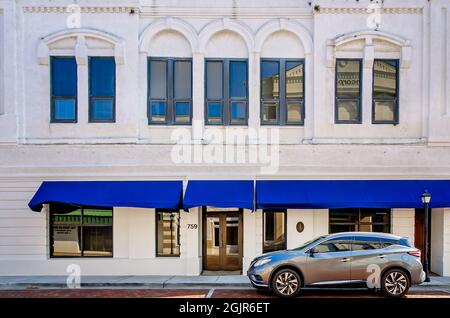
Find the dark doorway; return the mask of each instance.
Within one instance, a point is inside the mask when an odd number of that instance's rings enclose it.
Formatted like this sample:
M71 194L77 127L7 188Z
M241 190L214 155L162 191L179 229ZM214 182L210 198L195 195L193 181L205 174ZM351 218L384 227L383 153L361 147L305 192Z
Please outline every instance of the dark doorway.
M414 243L415 247L419 249L421 252L421 260L423 264L424 258L424 250L425 252L424 243L424 209L415 209L415 236ZM429 247L428 254L428 259L430 263L430 269L431 267L431 220L432 216L431 209L429 211L428 234Z

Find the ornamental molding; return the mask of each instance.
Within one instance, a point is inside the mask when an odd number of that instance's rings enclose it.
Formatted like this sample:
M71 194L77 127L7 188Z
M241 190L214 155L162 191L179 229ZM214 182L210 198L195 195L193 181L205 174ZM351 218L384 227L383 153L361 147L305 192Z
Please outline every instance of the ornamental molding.
M129 14L131 10L135 10L136 13L140 12L138 7L80 7L81 13L127 13ZM23 13L69 13L67 7L68 6L23 6Z
M335 67L337 51L338 51L340 46L344 45L353 41L364 40L363 57L363 66L366 68L372 68L376 50L373 40L381 40L392 44L398 47L400 51L400 67L403 69L409 68L412 60L412 48L409 40L405 39L393 34L381 31L369 30L360 30L362 31L353 32L337 36L336 38L328 40L326 50L326 64L330 69Z
M114 46L114 52L115 62L118 64L125 64L125 49L124 40L116 36L99 30L87 28L80 28L78 29L72 29L64 30L53 33L41 38L37 51L37 55L38 63L42 65L48 65L49 61L49 57L51 54L49 46L50 44L66 38L75 37L77 40L74 49L77 64L82 65L86 65L88 57L88 49L86 45L86 37L95 38L109 43Z
M368 8L344 8L320 7L319 11L315 11L315 14L369 14ZM407 8L397 7L395 8L381 8L380 11L381 14L421 14L424 8L419 7Z

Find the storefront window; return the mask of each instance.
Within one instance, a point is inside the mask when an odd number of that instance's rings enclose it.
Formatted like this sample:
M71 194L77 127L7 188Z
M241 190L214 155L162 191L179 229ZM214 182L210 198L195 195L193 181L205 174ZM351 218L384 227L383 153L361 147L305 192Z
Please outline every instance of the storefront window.
M377 232L390 233L391 223L390 225L391 213L391 209L329 209L329 234L334 233L350 231L373 232Z
M286 229L285 231L286 223L286 211L263 211L263 234L264 238L263 245L263 251L264 253L273 251L286 249Z
M157 228L156 235L157 252L157 256L179 256L180 254L179 232L180 228L180 216L179 212L165 211L156 211L156 224Z
M74 210L67 206L50 206L51 218L50 226L51 244L51 257L112 257L113 253L112 214L112 209L96 208L79 208Z

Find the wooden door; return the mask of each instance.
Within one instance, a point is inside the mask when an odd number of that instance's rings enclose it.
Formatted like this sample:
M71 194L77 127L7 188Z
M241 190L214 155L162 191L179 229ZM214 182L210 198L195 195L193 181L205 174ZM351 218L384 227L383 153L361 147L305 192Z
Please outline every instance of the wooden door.
M203 266L205 270L241 270L242 266L242 212L213 212L209 213L205 212L203 219Z

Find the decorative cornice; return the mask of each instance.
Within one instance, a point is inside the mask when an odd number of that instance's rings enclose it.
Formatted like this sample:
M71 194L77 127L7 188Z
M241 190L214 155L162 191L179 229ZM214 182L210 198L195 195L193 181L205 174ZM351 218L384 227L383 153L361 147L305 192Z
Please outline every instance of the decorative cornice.
M137 13L139 12L139 8L130 6L131 7L127 7L121 6L123 7L81 7L81 13L130 13L131 10L133 10ZM61 6L23 6L23 12L28 13L68 13L67 7Z
M369 14L368 8L346 8L324 7L326 8L320 7L319 11L315 11L315 14ZM419 7L406 8L402 8L398 7L399 8L381 8L380 11L381 14L421 14L423 10Z

